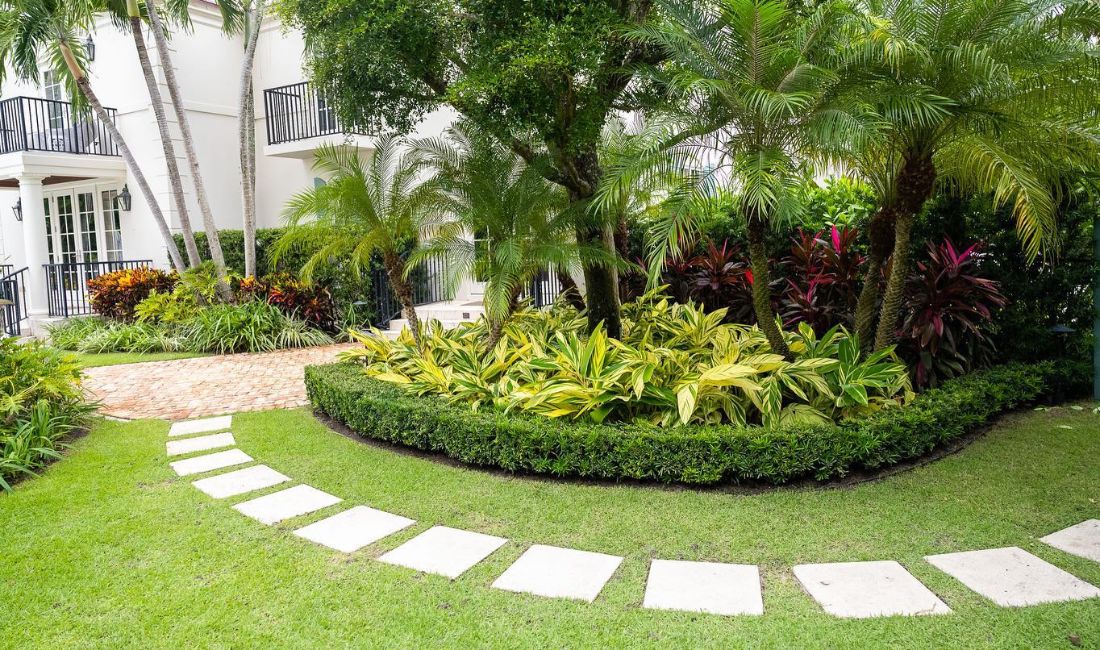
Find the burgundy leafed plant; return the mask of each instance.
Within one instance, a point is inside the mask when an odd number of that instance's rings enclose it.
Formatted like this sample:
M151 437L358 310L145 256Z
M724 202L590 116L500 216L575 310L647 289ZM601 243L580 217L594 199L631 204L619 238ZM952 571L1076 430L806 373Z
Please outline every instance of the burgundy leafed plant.
M928 260L917 264L917 269L908 279L906 295L905 317L901 329L901 342L903 350L914 357L913 379L917 386L936 385L945 379L965 373L989 363L995 348L984 330L991 320L995 311L1008 303L997 282L979 276L978 261L979 243L959 251L949 239L938 245L928 244Z

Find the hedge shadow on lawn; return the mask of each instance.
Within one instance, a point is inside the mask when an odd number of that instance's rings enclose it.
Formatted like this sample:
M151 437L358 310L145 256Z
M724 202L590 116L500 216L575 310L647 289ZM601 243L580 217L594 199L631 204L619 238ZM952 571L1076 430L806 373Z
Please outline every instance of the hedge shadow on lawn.
M306 367L306 390L315 409L360 436L445 456L470 465L562 478L653 481L698 486L744 483L784 484L799 480L827 481L858 472L876 472L926 455L977 431L1003 412L1052 396L1071 397L1087 393L1091 379L1091 364L1069 360L1000 366L955 379L922 394L903 408L885 410L865 419L833 425L788 426L777 428L718 426L690 426L660 429L642 425L605 425L491 411L475 411L431 397L417 397L394 385L366 377L355 362Z

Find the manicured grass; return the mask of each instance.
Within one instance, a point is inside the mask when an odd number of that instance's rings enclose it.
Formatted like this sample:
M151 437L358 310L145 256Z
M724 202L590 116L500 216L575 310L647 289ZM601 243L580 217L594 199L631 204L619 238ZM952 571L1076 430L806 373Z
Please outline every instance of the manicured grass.
M418 525L348 557L291 536L288 530L331 514L331 510L270 528L246 518L229 507L253 495L217 502L172 475L164 454L167 424L100 422L62 461L0 500L0 639L14 647L414 647L418 646L499 647L1070 647L1070 637L1089 648L1100 644L1100 600L1004 610L991 604L922 560L926 554L1014 545L1022 547L1094 584L1100 584L1100 565L1044 546L1037 538L1100 513L1100 417L1087 410L1058 409L1011 416L964 451L923 468L854 488L815 490L788 489L758 494L556 482L482 473L364 444L332 433L303 410L237 415L233 428L241 449L281 472L347 499L418 519ZM897 559L955 610L946 616L849 621L827 616L798 586L789 569L798 562ZM640 610L650 557L759 563L763 572L766 614L756 619ZM625 555L627 559L594 605L496 591L488 586L529 544L537 542ZM437 523L505 536L512 542L455 582L373 562L373 558Z
M192 358L206 356L204 353L186 352L131 353L124 352L108 353L87 353L71 352L82 366L86 368L137 363L151 361L159 361Z

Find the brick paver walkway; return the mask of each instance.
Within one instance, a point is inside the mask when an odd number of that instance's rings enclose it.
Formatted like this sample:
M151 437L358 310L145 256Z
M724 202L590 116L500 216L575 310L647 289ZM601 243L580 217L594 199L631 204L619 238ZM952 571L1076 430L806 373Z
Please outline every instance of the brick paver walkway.
M127 419L146 418L183 419L235 412L297 407L308 404L303 379L303 368L308 365L334 361L339 352L353 348L355 343L312 348L283 350L269 353L229 355L91 368L86 370L85 384L102 403L101 412L106 415Z

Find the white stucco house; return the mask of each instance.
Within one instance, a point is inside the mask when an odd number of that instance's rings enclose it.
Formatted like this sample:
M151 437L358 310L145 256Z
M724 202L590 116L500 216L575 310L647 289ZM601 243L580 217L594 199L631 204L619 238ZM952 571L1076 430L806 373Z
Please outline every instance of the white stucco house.
M17 311L25 325L85 312L80 280L133 261L168 268L166 249L148 208L111 140L93 116L73 115L61 84L48 74L39 87L8 78L0 97L0 290L6 277L9 297L17 284L21 292L17 307L8 306L9 321ZM322 142L345 142L366 151L372 146L370 137L344 134L334 114L312 90L302 69L303 43L301 35L268 18L260 35L254 74L256 104L257 214L258 228L279 226L286 199L314 182L313 153ZM171 39L172 55L213 213L220 229L241 229L241 181L237 143L238 82L244 49L242 37L224 35L216 6L203 0L193 0L191 7L192 31L177 30ZM89 64L92 84L104 105L112 109L117 125L147 175L172 229L179 231L179 217L171 199L163 152L131 36L116 29L104 16L89 36L94 44L94 60ZM195 229L202 230L181 139L175 147ZM449 321L469 312L478 299L478 283L470 282L455 297L462 313L440 313L433 316ZM454 119L442 111L429 117L418 129L418 135L439 135ZM165 102L170 101L152 39L147 37ZM125 193L131 198L129 211L118 197Z

